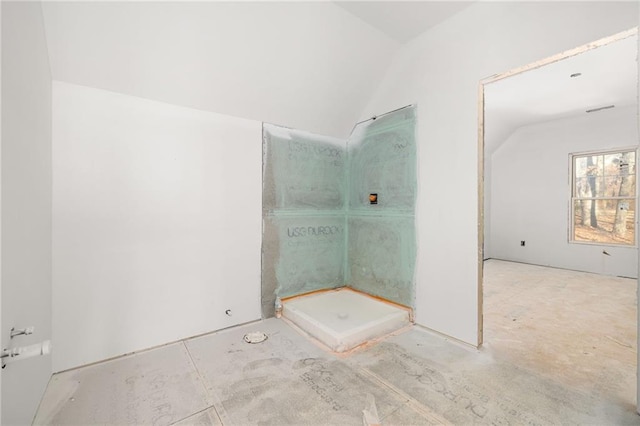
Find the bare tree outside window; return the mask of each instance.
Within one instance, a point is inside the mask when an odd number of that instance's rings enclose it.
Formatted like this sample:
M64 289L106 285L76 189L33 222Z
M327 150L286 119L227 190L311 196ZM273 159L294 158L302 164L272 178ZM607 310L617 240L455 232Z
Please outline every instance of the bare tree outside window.
M636 185L636 151L630 149L616 151L586 154L578 154L572 155L572 196L573 222L571 240L577 242L630 245L635 245L635 225Z

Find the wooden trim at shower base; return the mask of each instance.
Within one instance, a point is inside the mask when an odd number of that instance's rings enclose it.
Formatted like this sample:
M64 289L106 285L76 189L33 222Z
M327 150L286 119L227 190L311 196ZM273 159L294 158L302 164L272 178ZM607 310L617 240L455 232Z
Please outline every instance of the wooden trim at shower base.
M323 289L315 290L286 297L281 298L281 300L284 304L284 302L294 300L302 297L329 292L336 291L346 288L344 285L343 287L339 287L327 289Z
M280 319L301 335L309 340L314 345L320 349L333 355L340 358L346 358L352 355L356 352L366 349L390 337L402 334L412 329L416 325L411 323L399 329L377 337L368 340L346 351L340 352L333 351L331 348L287 318L283 316Z

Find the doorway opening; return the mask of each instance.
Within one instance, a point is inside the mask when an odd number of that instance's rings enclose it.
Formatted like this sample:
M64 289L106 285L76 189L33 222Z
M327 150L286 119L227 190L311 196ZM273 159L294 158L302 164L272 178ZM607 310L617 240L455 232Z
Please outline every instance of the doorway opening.
M604 244L572 241L573 212L572 197L576 180L572 173L571 161L578 153L622 149L632 151L636 159L638 143L637 64L638 28L634 28L527 65L481 80L478 90L478 168L479 172L478 223L478 346L484 344L490 350L524 349L513 360L520 365L552 373L557 368L559 380L579 380L577 361L617 357L604 348L614 347L629 366L637 369L638 324L636 296L638 269L636 198L628 208L634 245ZM590 96L587 90L580 90L574 103L563 94L551 104L542 102L545 94L561 78L559 93L586 84L599 70L568 70L572 64L597 63L602 67L616 68L607 60L594 61L594 57L631 45L633 68L633 88L629 90L632 101L607 102L606 92L618 79L598 79L603 86L599 98ZM609 365L583 367L604 391L608 382L628 381L627 394L634 385L636 390L625 402L637 402L637 377L622 369L616 370ZM611 319L591 311L607 303L610 315L627 316L627 334ZM572 149L572 139L595 142L599 138L605 145ZM523 108L509 107L506 103L496 107L491 102L501 103L505 96L518 100ZM517 84L528 86L529 98L518 98ZM532 84L535 75L549 83L549 89ZM606 301L596 292L610 288L607 296L623 296ZM564 332L566 345L552 341L554 332L559 337ZM601 122L606 122L616 129L607 136ZM499 305L502 324L497 324L493 309ZM554 194L547 191L552 180L558 188ZM544 143L553 144L553 151L544 153ZM598 326L610 326L598 330L588 325L591 319ZM537 327L544 332L536 338L534 332ZM621 127L628 129L627 136L621 135ZM599 334L600 342L588 339ZM603 175L601 189L607 188ZM580 131L569 131L567 125ZM512 179L518 173L523 179ZM575 107L582 102L581 112Z

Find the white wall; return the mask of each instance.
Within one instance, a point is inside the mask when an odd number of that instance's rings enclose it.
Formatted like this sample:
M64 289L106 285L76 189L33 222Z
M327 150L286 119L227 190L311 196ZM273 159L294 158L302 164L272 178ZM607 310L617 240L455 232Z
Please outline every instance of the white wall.
M588 151L636 146L638 141L637 108L632 106L522 127L516 130L492 156L491 215L491 235L492 257L501 259L618 276L637 277L637 248L633 247L589 245L568 243L569 228L570 186L569 154ZM520 240L526 240L526 247L520 247ZM609 255L603 254L604 249Z
M482 79L638 25L638 4L633 2L478 2L414 40L399 51L382 83L363 112L364 118L412 103L418 104L418 150L419 176L418 205L416 213L418 234L416 320L420 324L472 344L478 341L477 216L477 116L478 82Z
M2 12L2 188L1 192L2 218L1 252L2 276L1 298L2 302L2 348L28 345L51 338L51 188L52 182L51 159L51 80L40 2L12 3L2 2ZM51 374L51 356L43 356L9 364L2 372L2 425L30 424ZM35 334L10 339L9 329L35 325Z
M54 80L94 87L188 107L257 120L342 138L347 137L372 91L380 81L398 43L332 2L252 2L215 1L187 2L51 2L44 4L45 17Z
M86 87L54 82L53 89L53 252L53 335L57 346L54 355L54 372L260 318L261 204L261 123L203 112ZM231 318L224 313L227 309L233 310Z

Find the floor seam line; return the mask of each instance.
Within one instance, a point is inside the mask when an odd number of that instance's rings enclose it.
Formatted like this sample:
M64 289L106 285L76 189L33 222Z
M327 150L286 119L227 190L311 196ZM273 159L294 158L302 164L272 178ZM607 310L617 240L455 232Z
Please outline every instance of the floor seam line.
M211 408L213 408L217 418L222 425L223 423L217 408L215 406L215 399L209 391L206 385L204 378L195 362L186 342L183 339L182 343L188 355L190 361L198 376L200 382L205 391L206 396L208 397L208 401L212 404L205 409L201 411Z
M436 413L431 408L427 407L408 394L382 378L373 372L362 367L359 371L366 376L386 387L407 401L406 404L420 415L435 424L444 425L450 425L453 424Z
M181 422L205 412L211 408L215 408L212 404L200 410L188 415L187 416L175 421L170 423L169 426L174 425Z

